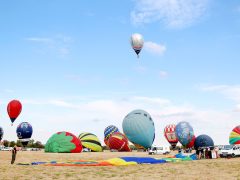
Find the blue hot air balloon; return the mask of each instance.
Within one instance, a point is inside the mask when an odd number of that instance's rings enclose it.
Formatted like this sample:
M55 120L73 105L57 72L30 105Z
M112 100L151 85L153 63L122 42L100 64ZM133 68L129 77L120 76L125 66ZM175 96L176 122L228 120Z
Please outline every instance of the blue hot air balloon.
M192 139L194 135L193 129L192 127L188 122L182 121L183 122L179 122L176 126L176 135L180 143L184 146L185 146L190 142L191 142Z
M104 133L104 138L106 139L107 138L108 139L112 133L117 132L119 132L119 130L116 126L112 125L109 125L109 126L105 128Z
M155 130L154 123L150 115L150 114L143 110L135 110L131 112L124 118L122 125L124 133L131 142L137 147L150 148L155 138Z
M31 125L27 122L22 122L22 123L18 125L16 132L19 139L23 145L24 146L26 146L28 143L32 135L33 130Z
M213 140L212 139L212 138L207 135L202 134L204 135L199 135L196 139L194 144L194 148L197 150L198 148L209 147L213 148L214 144Z
M1 142L4 132L2 127L0 127L0 140Z

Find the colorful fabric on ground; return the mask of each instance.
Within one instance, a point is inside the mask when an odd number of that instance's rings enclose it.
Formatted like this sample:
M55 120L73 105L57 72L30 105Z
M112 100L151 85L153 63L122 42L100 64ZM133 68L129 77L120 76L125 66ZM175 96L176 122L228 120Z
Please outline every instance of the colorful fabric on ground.
M170 162L174 162L189 161L196 160L196 154L193 154L189 156L186 156L182 154L178 154L173 157L163 158L161 159L149 157L126 157L114 158L106 160L100 160L96 161L92 160L82 160L63 162L52 161L48 162L33 162L28 164L26 163L20 163L17 165L35 165L54 166L119 166L128 165L147 164L160 164Z

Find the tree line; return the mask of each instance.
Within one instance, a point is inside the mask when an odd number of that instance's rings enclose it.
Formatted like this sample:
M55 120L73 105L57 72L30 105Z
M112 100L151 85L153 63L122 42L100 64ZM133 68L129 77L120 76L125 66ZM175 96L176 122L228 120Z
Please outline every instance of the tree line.
M23 147L23 146L20 140L14 141L3 140L2 143L5 147L14 147L15 145L19 147ZM33 139L32 139L27 143L29 144L25 147L30 148L44 148L44 146L40 141L36 141Z

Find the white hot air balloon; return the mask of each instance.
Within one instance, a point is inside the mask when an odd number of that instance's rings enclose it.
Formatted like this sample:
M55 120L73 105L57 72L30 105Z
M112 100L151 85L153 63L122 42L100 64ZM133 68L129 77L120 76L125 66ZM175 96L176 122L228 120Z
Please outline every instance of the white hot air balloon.
M141 34L135 33L136 34L132 34L131 39L131 45L138 57L139 57L139 54L144 44L144 40Z

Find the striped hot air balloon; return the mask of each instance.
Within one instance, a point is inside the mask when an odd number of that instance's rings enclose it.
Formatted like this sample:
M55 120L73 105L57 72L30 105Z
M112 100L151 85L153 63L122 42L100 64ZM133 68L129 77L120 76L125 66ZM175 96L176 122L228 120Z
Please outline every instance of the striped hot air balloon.
M83 134L82 132L79 136L79 140L80 138L83 147L86 148L87 148L94 152L101 152L103 151L100 140L99 140L97 136L91 133L85 132Z
M114 132L116 133L111 134L108 141L109 148L112 149L120 151L131 151L131 149L130 149L127 137L123 134L119 132Z
M172 124L168 125L164 128L164 135L167 140L171 145L174 149L175 148L177 143L178 143L178 139L175 132L176 130L176 125Z
M230 144L240 144L240 125L238 126L236 126L232 131L230 134L229 141Z
M116 126L112 125L109 125L109 126L105 128L104 133L104 141L107 146L108 146L108 140L111 134L115 132L119 132L119 130Z

